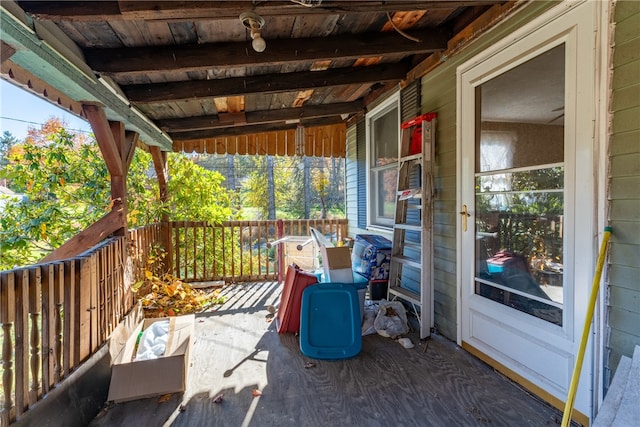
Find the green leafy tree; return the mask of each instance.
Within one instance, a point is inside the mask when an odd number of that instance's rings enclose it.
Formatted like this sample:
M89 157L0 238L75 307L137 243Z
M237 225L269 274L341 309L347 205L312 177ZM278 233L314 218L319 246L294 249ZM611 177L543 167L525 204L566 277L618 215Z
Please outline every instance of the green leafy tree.
M170 217L175 220L187 220L217 222L233 219L234 215L231 208L231 199L230 194L223 185L224 178L220 173L208 170L196 165L183 155L171 154L168 159L170 179L168 185Z
M258 212L260 218L264 219L268 218L269 210L269 204L266 159L265 157L260 157L255 160L253 171L249 173L249 175L243 185L243 195L248 206L255 208Z
M95 142L84 137L71 134L64 129L59 121L48 121L39 132L31 131L24 144L13 145L8 158L9 162L0 176L9 179L14 191L25 194L23 198L3 200L4 208L0 214L0 270L37 262L42 256L55 249L107 213L111 205L109 176L105 163ZM153 171L151 155L137 149L127 177L128 191L128 226L135 227L158 221L164 212L170 213L170 219L220 221L232 218L229 193L221 186L223 178L220 174L202 169L183 156L175 154L169 155L169 200L166 205L160 204L157 180L148 172Z
M5 131L0 139L0 169L3 169L8 163L8 155L11 148L19 142L17 138L10 133L9 131Z
M26 143L14 147L9 157L9 162L2 175L10 181L14 191L26 195L21 199L8 200L0 218L0 260L3 267L32 263L59 246L86 226L101 217L109 203L108 183L105 166L96 147L81 143L60 126L52 130L48 128L47 140L41 139L37 145Z
M328 197L330 188L330 184L329 179L323 170L317 169L312 172L312 180L313 186L320 200L321 206L321 218L326 219L326 201Z

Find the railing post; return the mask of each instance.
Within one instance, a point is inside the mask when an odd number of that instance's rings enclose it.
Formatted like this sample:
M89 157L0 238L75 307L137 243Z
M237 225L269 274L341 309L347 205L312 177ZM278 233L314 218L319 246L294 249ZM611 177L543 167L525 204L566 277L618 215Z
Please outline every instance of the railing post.
M8 272L0 275L0 322L3 333L1 354L3 371L2 376L2 389L4 397L0 403L0 422L4 427L9 425L12 403L13 405L12 396L14 379L13 362L12 328L15 321L15 306L16 302L15 287L15 279L14 272Z
M284 262L284 252L283 245L281 244L277 246L278 262L278 280L281 284L284 280L284 273L285 269ZM282 219L277 219L277 240L278 240L284 237L284 224Z
M164 264L165 270L164 272L173 274L174 270L173 248L172 239L172 224L168 221L163 219L160 224L161 243L165 252Z

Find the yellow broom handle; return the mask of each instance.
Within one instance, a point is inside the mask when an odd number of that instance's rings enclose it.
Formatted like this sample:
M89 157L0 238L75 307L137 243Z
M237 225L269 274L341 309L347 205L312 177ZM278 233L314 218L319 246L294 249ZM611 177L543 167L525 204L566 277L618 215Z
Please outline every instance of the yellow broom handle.
M561 427L568 427L570 423L574 402L584 357L586 346L588 340L590 327L592 322L595 306L599 290L600 281L609 240L612 228L608 226L604 230L604 234L600 250L595 273L593 280L590 299L577 358L575 364L565 406Z

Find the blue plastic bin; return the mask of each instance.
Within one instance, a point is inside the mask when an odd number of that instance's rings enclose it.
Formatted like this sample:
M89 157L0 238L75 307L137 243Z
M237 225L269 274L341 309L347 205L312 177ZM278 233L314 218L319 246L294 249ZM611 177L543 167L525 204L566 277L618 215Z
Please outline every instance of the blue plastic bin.
M383 236L370 234L359 234L355 236L351 257L352 259L352 270L369 280L383 280L388 278L389 270L390 257L392 246L392 242Z
M360 305L357 288L352 284L330 283L319 283L305 288L302 298L300 337L300 350L306 356L317 359L343 359L356 356L361 351L362 345Z

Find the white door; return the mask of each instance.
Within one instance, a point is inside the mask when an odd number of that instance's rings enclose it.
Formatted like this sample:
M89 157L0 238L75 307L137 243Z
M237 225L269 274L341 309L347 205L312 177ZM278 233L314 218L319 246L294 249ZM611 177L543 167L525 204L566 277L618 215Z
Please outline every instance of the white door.
M561 12L549 13L460 67L458 71L459 185L459 251L461 344L558 406L566 399L589 296L597 234L594 213L593 122L595 115L594 1L577 6L561 5ZM589 417L591 413L593 378L593 355L590 346L585 358L575 410Z

